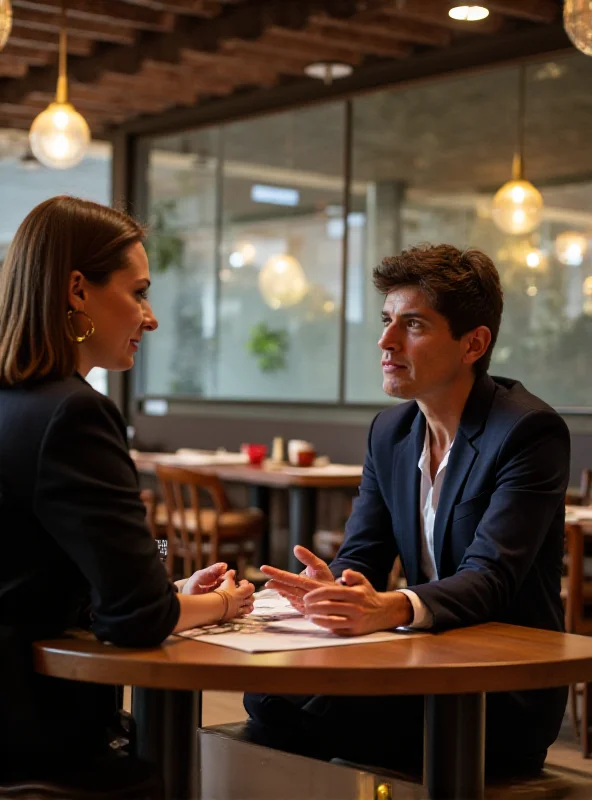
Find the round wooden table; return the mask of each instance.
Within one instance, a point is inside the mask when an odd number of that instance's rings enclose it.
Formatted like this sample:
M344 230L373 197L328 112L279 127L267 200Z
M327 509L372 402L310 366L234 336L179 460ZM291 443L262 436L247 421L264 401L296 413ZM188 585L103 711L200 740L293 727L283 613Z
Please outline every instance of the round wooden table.
M135 691L133 712L137 722L140 754L162 763L168 796L177 800L188 795L188 780L195 749L195 731L200 721L199 691L207 690L346 695L422 694L426 696L426 741L425 780L430 798L482 798L484 790L484 753L485 693L561 686L592 679L592 638L493 623L436 634L413 635L393 642L252 655L220 646L171 636L160 648L140 650L123 649L100 643L88 634L34 644L35 671L54 677L144 688Z

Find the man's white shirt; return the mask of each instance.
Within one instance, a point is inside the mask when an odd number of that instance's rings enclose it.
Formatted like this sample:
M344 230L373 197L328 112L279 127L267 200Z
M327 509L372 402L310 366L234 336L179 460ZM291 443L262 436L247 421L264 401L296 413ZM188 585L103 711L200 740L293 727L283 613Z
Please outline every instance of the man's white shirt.
M430 582L438 580L438 576L434 553L434 524L442 487L444 482L452 443L446 452L439 466L433 482L431 478L431 459L429 427L426 423L426 431L423 450L418 463L418 468L421 472L420 495L420 536L421 545L420 564L422 572ZM416 593L408 589L400 589L409 599L413 607L414 614L413 619L409 627L425 629L431 627L433 623L432 614Z

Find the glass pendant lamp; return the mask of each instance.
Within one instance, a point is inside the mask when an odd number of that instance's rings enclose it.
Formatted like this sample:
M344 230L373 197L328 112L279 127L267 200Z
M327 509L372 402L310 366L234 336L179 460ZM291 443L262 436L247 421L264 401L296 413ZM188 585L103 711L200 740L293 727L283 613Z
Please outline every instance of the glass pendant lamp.
M592 55L592 3L588 0L564 0L563 15L564 26L565 30L575 47L586 55Z
M543 206L543 200L540 193L524 176L524 139L525 117L525 67L521 65L519 76L518 142L518 147L513 159L512 170L512 179L503 185L494 196L492 208L492 218L497 227L504 232L517 235L530 233L540 225Z
M11 0L0 0L0 50L3 49L10 35L12 27L12 13Z
M83 159L90 141L90 131L87 122L68 100L67 55L67 25L65 0L62 0L62 13L59 43L59 71L55 101L36 117L32 124L29 135L31 149L36 158L45 166L56 169L67 169L76 165Z

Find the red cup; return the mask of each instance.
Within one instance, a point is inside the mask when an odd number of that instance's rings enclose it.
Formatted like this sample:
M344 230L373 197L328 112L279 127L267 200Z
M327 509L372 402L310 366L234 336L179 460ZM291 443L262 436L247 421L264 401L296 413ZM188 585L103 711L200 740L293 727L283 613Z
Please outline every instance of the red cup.
M246 449L250 464L255 465L260 465L263 461L267 453L267 446L263 444L247 444Z
M299 450L297 454L298 462L298 466L303 467L310 467L313 463L316 456L315 452L312 450Z

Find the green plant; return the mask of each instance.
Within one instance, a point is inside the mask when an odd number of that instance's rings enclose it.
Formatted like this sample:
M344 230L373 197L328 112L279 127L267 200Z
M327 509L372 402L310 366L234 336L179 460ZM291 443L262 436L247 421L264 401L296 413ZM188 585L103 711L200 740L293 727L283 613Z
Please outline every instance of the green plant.
M155 272L164 273L172 266L182 269L184 245L183 239L177 234L171 226L176 210L174 200L155 202L153 209L153 221L150 227L147 248L149 259Z
M286 368L286 355L289 345L288 332L281 329L272 329L265 323L259 323L252 328L249 339L246 346L248 351L257 358L258 365L261 370L268 373Z

